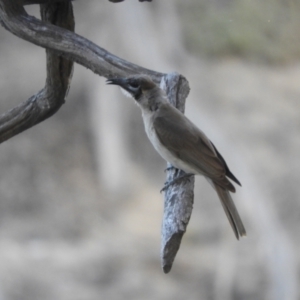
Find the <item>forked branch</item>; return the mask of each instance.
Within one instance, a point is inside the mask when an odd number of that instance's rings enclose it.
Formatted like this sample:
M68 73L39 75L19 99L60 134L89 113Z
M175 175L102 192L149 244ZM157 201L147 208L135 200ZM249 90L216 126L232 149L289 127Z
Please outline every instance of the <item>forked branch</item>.
M45 87L40 91L16 107L0 116L0 143L27 129L41 122L54 114L61 106L64 102L69 86L71 79L73 64L73 62L64 58L51 50L47 50L47 75ZM71 31L74 30L74 18L72 9L72 5L69 1L64 3L45 4L41 6L41 15L44 22L55 24Z

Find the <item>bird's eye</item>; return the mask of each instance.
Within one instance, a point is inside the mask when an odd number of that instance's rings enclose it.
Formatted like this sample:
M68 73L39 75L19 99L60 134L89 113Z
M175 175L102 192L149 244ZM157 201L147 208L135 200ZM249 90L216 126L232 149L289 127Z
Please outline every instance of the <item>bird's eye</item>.
M130 85L131 87L137 89L135 88L139 88L139 84L136 82L131 82Z

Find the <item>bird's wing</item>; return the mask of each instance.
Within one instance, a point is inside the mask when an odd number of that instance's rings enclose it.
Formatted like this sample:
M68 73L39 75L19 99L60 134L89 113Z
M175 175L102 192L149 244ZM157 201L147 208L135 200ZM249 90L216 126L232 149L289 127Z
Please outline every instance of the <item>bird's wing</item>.
M163 104L157 111L154 120L153 125L160 142L174 155L178 158L197 169L202 174L216 181L224 181L226 171L222 161L219 159L214 147L210 141L203 132L199 129L180 112L175 108L168 104Z
M215 146L212 142L211 142L215 150L218 157L222 162L225 168L226 174L226 176L232 180L236 183L241 186L241 183L239 181L230 170L227 165L227 164L224 159Z

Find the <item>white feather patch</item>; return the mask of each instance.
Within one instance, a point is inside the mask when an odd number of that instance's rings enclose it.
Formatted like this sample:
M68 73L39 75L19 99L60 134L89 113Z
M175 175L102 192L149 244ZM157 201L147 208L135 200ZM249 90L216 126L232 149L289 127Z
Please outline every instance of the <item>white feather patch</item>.
M132 98L133 98L131 94L129 92L122 88L120 88L122 93L127 97Z

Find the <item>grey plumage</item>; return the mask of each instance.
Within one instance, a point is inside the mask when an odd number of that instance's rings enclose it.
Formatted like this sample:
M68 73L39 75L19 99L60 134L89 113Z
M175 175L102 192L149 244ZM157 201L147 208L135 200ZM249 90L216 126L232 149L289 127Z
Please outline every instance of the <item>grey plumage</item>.
M142 110L142 114L146 132L154 147L161 156L175 167L181 169L187 173L203 175L209 180L219 196L221 203L234 232L237 239L241 236L246 236L246 231L229 192L235 192L235 188L229 179L240 185L240 183L229 169L224 159L213 144L202 131L193 124L188 118L175 108L168 102L166 94L148 76L140 75L124 78L114 78L107 81L110 84L116 84L130 93Z

